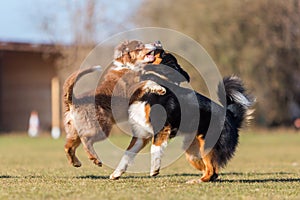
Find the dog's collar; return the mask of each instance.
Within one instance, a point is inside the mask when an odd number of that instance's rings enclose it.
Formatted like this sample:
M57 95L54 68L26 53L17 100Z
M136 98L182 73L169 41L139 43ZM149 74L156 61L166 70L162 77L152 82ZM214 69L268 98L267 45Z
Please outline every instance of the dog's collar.
M120 70L125 68L133 70L134 69L134 65L129 63L125 64L122 63L118 61L114 61L113 64L117 67L113 68L116 70Z

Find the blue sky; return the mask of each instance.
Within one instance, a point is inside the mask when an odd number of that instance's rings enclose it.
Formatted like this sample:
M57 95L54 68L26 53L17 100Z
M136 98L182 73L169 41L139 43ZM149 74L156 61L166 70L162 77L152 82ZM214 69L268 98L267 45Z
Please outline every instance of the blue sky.
M86 0L8 0L0 0L0 41L32 42L37 43L43 43L60 42L67 43L71 42L74 36L71 26L75 24L70 23L70 10L76 10ZM142 1L140 0L119 1L103 0L99 0L98 3L97 8L101 8L97 14L101 19L105 19L102 25L100 22L97 30L102 31L96 34L100 36L96 39L101 41L104 37L117 31L122 31L122 29L134 28L134 24L125 20L132 12L132 10L136 10ZM48 31L45 31L42 27L44 21L48 21L50 26ZM107 22L111 25L103 27ZM120 27L120 23L125 26Z

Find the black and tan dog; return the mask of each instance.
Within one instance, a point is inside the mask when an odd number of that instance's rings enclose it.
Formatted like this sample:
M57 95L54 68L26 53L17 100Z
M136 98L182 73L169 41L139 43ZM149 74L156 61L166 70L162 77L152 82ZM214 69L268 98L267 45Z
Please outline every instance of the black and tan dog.
M201 182L214 181L218 176L219 169L225 166L230 158L234 155L238 141L238 132L241 127L243 122L249 118L251 113L250 107L253 105L254 101L246 92L241 79L235 76L224 78L223 83L220 84L218 94L220 99L226 98L227 103L220 105L193 90L181 87L167 80L170 73L164 73L163 67L159 68L161 73L152 73L145 76L148 79L152 80L166 88L166 94L160 95L148 93L138 99L134 97L129 108L129 121L132 125L133 135L131 142L128 148L115 171L110 176L111 179L118 179L126 170L129 163L133 160L135 156L145 145L152 137L151 156L151 170L150 175L154 176L159 173L161 162L161 158L166 147L168 139L176 136L178 131L184 132L185 139L184 146L187 160L197 169L203 172L203 176L199 179L190 181L190 183L197 182ZM160 105L166 110L166 117L151 111L153 105ZM207 140L207 138L215 138L215 142ZM156 122L164 122L162 127ZM169 69L166 65L165 69ZM211 125L212 118L214 120Z
M128 112L128 102L134 92L136 100L148 93L154 93L162 96L166 91L163 87L150 80L140 80L142 74L155 73L153 69L144 69L146 63L152 63L157 64L166 60L158 54L154 55L156 47L151 44L144 44L138 41L123 42L115 49L113 66L108 71L105 75L104 79L96 89L96 90L77 99L73 95L73 88L76 81L86 74L99 69L96 67L73 73L65 82L64 87L64 101L65 109L64 122L67 140L65 146L65 151L70 163L76 167L80 167L81 163L75 154L77 147L82 143L85 150L88 154L89 159L93 161L97 166L102 166L102 163L94 149L93 144L98 141L106 139L108 137L112 127L116 122L112 112L112 107L111 103L113 98L123 105L118 107L118 112L119 120L127 120ZM170 62L170 66L184 75L189 78L187 73L179 67L176 59Z

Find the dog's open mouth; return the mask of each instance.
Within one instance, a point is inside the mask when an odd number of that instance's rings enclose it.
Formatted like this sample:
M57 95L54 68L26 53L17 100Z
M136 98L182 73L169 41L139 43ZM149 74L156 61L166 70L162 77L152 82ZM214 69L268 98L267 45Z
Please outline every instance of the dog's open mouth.
M154 51L153 49L152 51L151 51L145 55L144 60L146 62L153 62L155 60Z

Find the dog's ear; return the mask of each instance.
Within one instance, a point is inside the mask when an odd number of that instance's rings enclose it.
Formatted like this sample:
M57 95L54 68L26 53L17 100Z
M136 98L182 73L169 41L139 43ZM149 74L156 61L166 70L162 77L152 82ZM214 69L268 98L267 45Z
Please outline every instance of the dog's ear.
M127 54L123 54L123 56L119 59L121 59L120 62L124 64L129 63L130 63L132 59L129 53L125 53Z
M123 52L117 49L114 51L114 59L117 60L117 59L122 57L123 54L121 53Z
M172 68L178 72L184 77L187 82L190 82L190 78L189 74L185 71L183 69L179 64L177 61L176 57L174 56L170 53L162 52L161 57L163 58L161 63L159 63L167 66L168 66Z
M122 56L118 57L117 56L114 60L119 62L123 64L130 63L131 61L131 57L129 53L122 53Z
M131 61L134 61L136 59L137 55L136 56L136 51L131 51L128 53L128 57L129 56Z
M180 72L185 78L188 83L190 82L190 77L188 73L181 68L181 72Z
M136 59L136 56L134 51L140 50L144 48L144 44L140 41L135 40L131 41L129 41L127 40L117 46L114 51L114 59L116 60L120 60L121 59L124 64L124 57L128 63L131 59Z
M116 59L121 58L124 54L125 52L126 54L126 48L128 48L127 46L128 46L129 42L128 40L127 40L123 42L117 46L116 47L114 51L114 59ZM128 49L128 50L127 52L130 50Z
M154 46L158 49L163 49L161 41L157 40L159 41L155 41L154 44Z
M141 41L135 40L131 41L127 44L127 46L129 53L130 51L141 50L143 49L145 45Z

